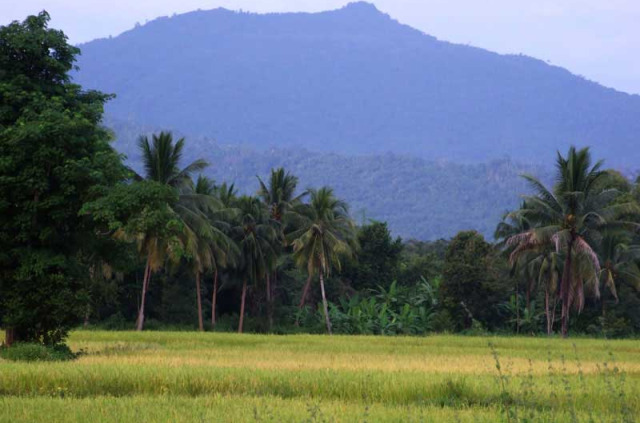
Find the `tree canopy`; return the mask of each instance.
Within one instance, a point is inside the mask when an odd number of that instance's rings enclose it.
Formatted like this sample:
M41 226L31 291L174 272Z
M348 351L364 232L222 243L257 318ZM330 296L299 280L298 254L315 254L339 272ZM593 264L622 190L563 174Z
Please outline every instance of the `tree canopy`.
M118 154L110 146L110 133L101 124L104 103L112 97L96 91L85 91L78 85L71 83L69 76L79 50L68 44L66 36L60 31L48 28L49 15L44 12L0 28L0 159L0 293L0 318L11 340L38 340L48 343L58 343L84 312L83 266L77 255L86 239L94 236L92 221L79 214L84 204L101 196L111 187L127 176Z

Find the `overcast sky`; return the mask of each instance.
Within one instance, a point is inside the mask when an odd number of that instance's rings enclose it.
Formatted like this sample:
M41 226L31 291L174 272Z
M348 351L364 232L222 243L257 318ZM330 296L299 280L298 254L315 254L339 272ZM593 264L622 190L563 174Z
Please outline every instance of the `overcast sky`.
M640 94L640 0L385 0L370 0L380 9L398 20L443 40L477 46L501 53L523 53L564 67L575 73L622 91ZM115 36L135 25L158 17L195 10L222 7L256 12L317 11L339 8L349 0L0 0L0 26L45 9L52 15L52 27L63 29L73 43L80 43L111 35Z

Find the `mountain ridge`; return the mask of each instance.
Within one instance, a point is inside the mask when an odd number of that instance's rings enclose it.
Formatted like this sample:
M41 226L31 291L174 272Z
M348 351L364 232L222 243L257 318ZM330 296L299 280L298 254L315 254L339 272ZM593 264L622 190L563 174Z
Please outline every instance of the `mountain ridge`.
M144 131L166 129L188 136L189 158L204 157L214 165L206 172L219 181L235 182L250 194L256 175L265 176L270 168L282 166L301 177L302 186L331 184L339 195L352 204L355 215L365 209L367 217L388 221L393 232L406 238L430 239L453 236L457 230L475 228L490 237L503 211L516 206L527 185L517 175L531 169L543 177L558 151L564 153L569 145L593 146L594 156L630 175L639 168L640 97L615 91L534 58L520 55L501 55L475 47L449 43L397 22L371 5L356 3L337 10L318 13L253 14L217 9L156 19L115 37L83 44L76 81L87 87L118 95L107 107L107 124L113 123L119 150L129 155L136 166L135 137Z
M427 158L471 162L485 161L506 155L522 161L541 161L552 159L556 149L564 150L571 144L593 145L596 153L627 167L640 161L640 152L632 151L640 131L640 97L618 92L527 56L501 55L478 48L445 42L396 21L367 3L356 3L334 11L315 13L253 14L217 9L156 19L116 37L83 44L76 80L84 86L118 94L106 111L115 118L212 137L224 143L249 145L254 148L301 146L310 150L351 154L395 152Z
M266 180L272 168L282 167L299 178L299 190L311 187L331 186L338 196L349 204L352 217L360 224L371 220L386 221L393 234L407 239L430 240L453 237L460 230L477 230L492 240L495 228L504 212L518 206L519 195L528 191L526 181L518 175L524 173L533 174L548 182L548 169L515 162L503 157L486 163L460 164L444 160L434 161L394 154L351 156L335 153L320 153L302 149L269 148L261 151L234 145L222 145L211 139L194 137L174 131L174 139L186 136L185 163L205 156L211 165L203 173L218 182L234 183L240 194L255 194L258 189L257 175ZM157 133L159 129L132 125L125 122L110 119L105 123L116 131L118 138L114 146L128 157L128 164L139 172L143 170L136 142L137 135Z

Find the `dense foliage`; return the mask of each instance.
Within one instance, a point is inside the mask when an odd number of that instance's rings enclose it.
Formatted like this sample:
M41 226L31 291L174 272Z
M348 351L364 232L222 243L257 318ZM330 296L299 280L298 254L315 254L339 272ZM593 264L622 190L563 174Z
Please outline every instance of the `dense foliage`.
M93 91L83 91L80 86L71 83L68 74L80 50L69 45L63 32L46 28L50 17L44 12L36 16L31 16L22 23L15 22L0 29L0 217L0 324L7 329L7 341L36 340L49 344L58 343L84 312L87 299L86 284L88 278L87 261L95 252L86 249L95 237L92 223L79 214L84 204L100 195L125 176L125 169L119 157L109 145L110 134L99 125L107 95Z

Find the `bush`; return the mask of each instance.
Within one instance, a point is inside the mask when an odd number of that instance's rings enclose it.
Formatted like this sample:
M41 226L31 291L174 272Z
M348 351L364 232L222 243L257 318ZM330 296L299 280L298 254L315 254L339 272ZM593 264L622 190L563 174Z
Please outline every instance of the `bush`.
M66 344L58 344L54 346L46 346L42 344L32 343L16 343L10 347L0 347L0 358L7 360L16 361L34 362L39 361L63 361L72 360L78 357L81 353L73 353Z
M109 330L128 330L133 328L134 324L129 320L124 317L121 312L117 312L106 319L100 324L98 326L99 328Z
M452 333L456 332L456 325L449 311L445 310L440 310L435 312L432 318L431 322L433 331L437 333Z

